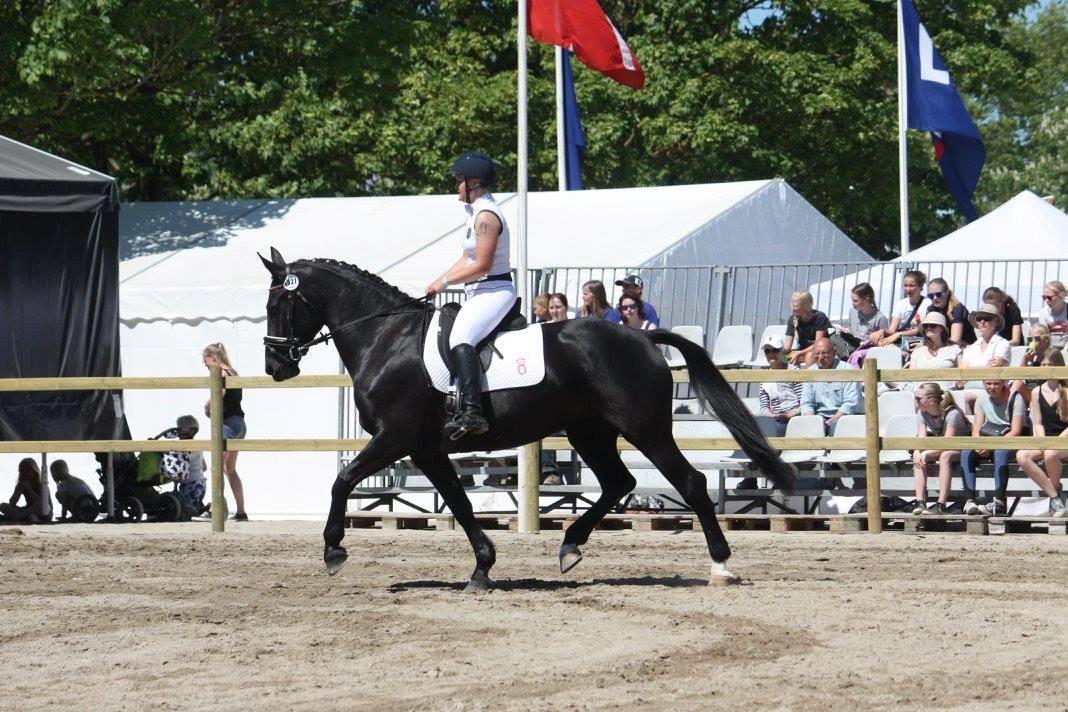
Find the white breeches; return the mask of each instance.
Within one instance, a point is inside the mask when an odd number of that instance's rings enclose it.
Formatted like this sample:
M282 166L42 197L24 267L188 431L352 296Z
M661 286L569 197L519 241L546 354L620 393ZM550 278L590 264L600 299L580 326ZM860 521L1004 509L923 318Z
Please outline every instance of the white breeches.
M492 290L478 291L467 299L457 315L450 336L450 349L462 344L476 345L483 338L497 325L512 306L516 298L516 292L509 282L507 287Z

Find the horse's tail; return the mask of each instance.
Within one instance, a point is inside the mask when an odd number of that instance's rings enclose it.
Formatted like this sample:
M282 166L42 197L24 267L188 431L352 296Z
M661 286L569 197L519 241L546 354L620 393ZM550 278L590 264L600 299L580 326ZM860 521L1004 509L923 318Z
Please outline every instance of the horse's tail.
M655 330L648 333L655 343L669 345L680 351L688 367L691 382L703 407L716 413L757 468L772 480L777 487L786 491L792 491L797 484L795 471L782 461L779 453L770 446L752 415L735 392L716 367L705 349L683 337L665 330Z

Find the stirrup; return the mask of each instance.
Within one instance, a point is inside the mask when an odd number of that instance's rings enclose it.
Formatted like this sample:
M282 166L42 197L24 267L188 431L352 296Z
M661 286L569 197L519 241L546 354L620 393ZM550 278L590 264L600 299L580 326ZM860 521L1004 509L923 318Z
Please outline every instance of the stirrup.
M462 413L445 424L444 429L450 440L457 440L470 434L477 435L483 434L489 430L489 425L487 420L483 417L475 414L467 413Z

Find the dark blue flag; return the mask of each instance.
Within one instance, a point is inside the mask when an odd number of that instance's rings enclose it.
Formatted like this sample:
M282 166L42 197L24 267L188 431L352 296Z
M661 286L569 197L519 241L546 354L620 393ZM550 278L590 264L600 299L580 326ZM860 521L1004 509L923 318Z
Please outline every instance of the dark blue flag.
M908 127L931 132L936 156L948 188L962 213L971 221L979 216L972 200L985 159L985 146L979 133L951 79L941 58L910 0L901 0L904 26Z
M565 162L566 190L581 190L583 186L581 176L581 157L585 150L585 141L581 124L570 60L571 52L564 50L562 60L565 147Z

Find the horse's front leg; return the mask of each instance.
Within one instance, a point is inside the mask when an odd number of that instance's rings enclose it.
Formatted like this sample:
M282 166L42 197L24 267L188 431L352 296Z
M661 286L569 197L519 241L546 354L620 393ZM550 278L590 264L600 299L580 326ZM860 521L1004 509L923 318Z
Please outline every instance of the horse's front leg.
M467 591L487 590L491 585L488 573L495 562L496 555L494 546L475 518L470 500L465 492L452 463L446 455L438 454L412 457L413 463L425 474L442 496L445 503L467 535L476 559L476 566L465 589Z
M323 534L324 538L324 560L328 575L334 575L341 569L347 558L347 551L340 545L344 535L344 517L348 504L349 496L357 485L367 477L400 459L405 453L389 443L392 439L385 437L380 434L374 436L365 448L339 473L331 489L331 505Z

